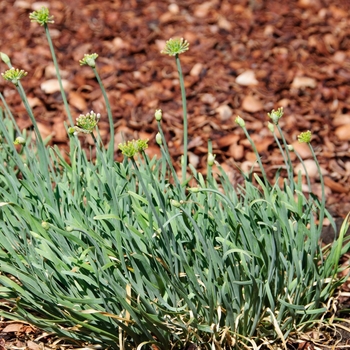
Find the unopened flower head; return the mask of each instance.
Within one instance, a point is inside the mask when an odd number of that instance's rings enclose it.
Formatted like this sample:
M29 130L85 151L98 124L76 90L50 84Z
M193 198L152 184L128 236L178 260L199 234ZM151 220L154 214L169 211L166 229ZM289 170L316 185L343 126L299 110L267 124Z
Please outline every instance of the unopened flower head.
M311 141L311 139L312 135L310 130L308 130L308 131L300 133L298 136L298 141L301 143L310 143Z
M10 81L15 85L18 85L19 80L27 75L28 73L23 70L15 69L13 66L12 68L7 70L3 73L1 73L2 76L5 80Z
M176 200L172 199L171 198L170 203L171 205L177 208L180 208L182 204L180 200L180 202Z
M188 191L192 193L196 193L200 192L200 188L198 187L191 187L186 189L188 190Z
M157 109L155 112L155 116L154 114L156 121L160 121L162 118L162 111L161 109Z
M71 135L75 135L77 132L75 127L69 127L68 130L68 134Z
M236 124L237 124L241 127L244 128L245 126L245 121L239 116L237 116L235 120Z
M283 107L280 107L276 112L274 109L270 112L272 113L267 113L270 118L271 118L273 123L276 125L278 124L279 120L283 115L284 111L283 113Z
M22 137L17 137L14 141L14 145L24 145L26 142L26 140Z
M10 59L9 56L2 52L0 52L0 55L1 59L4 63L8 64L10 63Z
M207 162L209 166L213 166L215 162L215 159L216 155L211 154L213 153L208 153L208 157Z
M79 60L80 65L87 65L93 68L95 68L96 62L95 62L98 57L98 54L94 53L92 54L84 54L84 55L83 59Z
M170 56L175 56L181 54L185 52L189 49L189 45L188 41L183 39L184 38L176 38L174 39L172 38L165 42L167 43L166 44L164 50L161 51L162 54L166 54Z
M159 132L157 133L155 139L156 137L156 142L158 145L162 145L162 137L160 133Z
M92 133L98 122L100 118L100 114L98 112L97 114L93 111L90 112L85 115L81 114L76 120L76 124L75 129L76 132L91 133Z
M51 16L50 17L48 8L44 7L40 8L42 9L30 13L29 17L31 20L31 22L36 22L42 26L49 23L54 23L53 18L53 16Z
M46 230L48 230L50 228L50 224L48 222L44 221L42 221L41 226Z
M129 158L133 158L136 153L144 151L148 146L148 140L144 140L138 139L139 140L126 141L128 142L120 143L118 146L121 151L123 155Z

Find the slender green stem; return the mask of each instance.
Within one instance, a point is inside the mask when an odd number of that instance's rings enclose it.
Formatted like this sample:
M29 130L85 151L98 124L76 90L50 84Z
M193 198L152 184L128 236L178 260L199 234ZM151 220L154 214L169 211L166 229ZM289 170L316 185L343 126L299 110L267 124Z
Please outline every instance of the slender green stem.
M110 130L110 140L108 148L109 160L113 162L114 160L114 123L111 108L107 94L101 79L96 68L92 67L93 70L100 87L101 90L105 101L107 112L109 122Z
M258 163L262 173L263 179L264 177L265 184L268 184L268 179L259 154L257 150L254 142L251 138L246 128L244 127L242 127L243 130L252 147L255 154L257 158Z
M30 118L33 125L34 129L37 139L38 143L38 147L43 147L44 145L43 140L37 125L35 118L28 101L24 90L22 86L19 81L17 86L17 90L25 107L28 114Z
M163 131L161 127L161 124L159 120L158 123L157 121L159 133L161 134L162 141L163 143L161 147L162 153L164 154L166 161L168 164L170 168L175 182L179 189L183 192L183 188L182 188L180 183L176 172L173 165L169 151Z
M17 134L21 136L22 134L19 128L7 103L2 93L0 93L0 98L5 107L7 113L10 118L11 121L16 130Z
M293 171L293 167L289 152L287 143L283 133L282 130L278 124L277 123L277 128L282 139L282 141L284 145L284 151L283 149L275 133L274 132L274 137L277 144L280 150L287 168L288 177L289 181L289 185L291 188L293 192L294 190Z
M300 155L296 152L295 153L301 164L304 170L305 175L308 187L310 193L312 192L311 187L310 177L309 176L304 162Z
M179 56L177 53L175 57L178 71L180 84L182 102L183 112L183 149L182 170L182 183L186 183L186 174L188 158L187 154L188 136L188 131L187 110L186 96L185 89L184 80L180 61Z
M55 52L51 38L47 24L44 24L45 32L48 42L53 61L55 68L57 77L59 84L62 97L63 101L69 121L71 126L75 126L73 121L65 92L62 83L61 75L60 74L56 56Z
M321 233L323 226L323 222L325 214L325 201L326 203L325 194L325 186L323 177L320 166L313 148L309 142L308 144L310 150L311 150L313 158L316 164L320 178L321 188L321 202L319 218L319 223L318 228L319 234Z
M38 150L39 162L44 165L40 168L44 170L44 174L48 182L51 182L49 171L49 167L50 169L51 176L55 176L55 172L53 168L52 164L49 160L49 156L41 135L36 121L33 113L24 90L20 82L18 82L17 89L20 96L33 125L36 136Z

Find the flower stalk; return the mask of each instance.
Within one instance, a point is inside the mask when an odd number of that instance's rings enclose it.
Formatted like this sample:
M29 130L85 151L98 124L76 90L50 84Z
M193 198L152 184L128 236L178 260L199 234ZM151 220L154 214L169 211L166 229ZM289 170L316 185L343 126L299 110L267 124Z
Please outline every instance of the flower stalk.
M74 124L73 120L67 100L66 94L64 90L60 73L53 45L48 26L48 24L54 23L53 18L49 13L49 9L43 6L40 10L32 12L29 16L32 22L35 22L44 27L45 32L49 46L56 73L60 88L62 98L68 118L71 126L75 125Z
M114 138L114 124L112 112L107 93L105 89L96 67L96 59L98 58L98 54L94 53L90 54L84 54L84 58L79 61L80 65L87 65L91 67L94 73L100 87L103 96L105 101L110 130L110 140L108 148L108 155L109 155L108 159L112 162L114 161L114 145L115 147Z
M186 94L185 90L184 79L181 66L179 55L185 52L189 49L189 43L182 38L180 39L171 39L167 41L164 50L161 51L161 53L166 54L170 56L174 56L176 62L179 78L181 93L182 104L183 112L183 155L181 164L182 168L182 182L186 184L186 176L188 160L188 132L187 109Z

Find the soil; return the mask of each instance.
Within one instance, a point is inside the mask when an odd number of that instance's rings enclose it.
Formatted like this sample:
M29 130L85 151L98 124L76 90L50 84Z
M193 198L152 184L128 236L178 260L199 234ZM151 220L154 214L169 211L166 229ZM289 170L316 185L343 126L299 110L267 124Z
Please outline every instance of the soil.
M235 123L236 115L243 117L271 178L283 160L267 126L267 112L283 106L285 114L280 123L287 139L303 157L310 173L314 193L320 193L320 184L310 152L296 140L299 133L308 130L313 132L312 142L325 177L328 208L339 224L350 210L350 150L350 0L127 0L102 1L72 0L37 2L30 0L2 0L0 4L1 22L0 50L10 56L14 67L26 70L29 74L22 81L43 136L48 137L64 151L68 148L64 122L68 122L60 93L55 82L55 73L43 27L29 21L29 12L47 5L56 22L49 27L73 117L91 110L102 114L99 126L103 138L107 143L110 137L105 105L92 70L88 66L80 67L79 62L85 53L98 52L97 67L110 99L116 131L115 139L116 145L124 139L145 138L150 140L149 155L159 155L159 150L154 141L157 128L153 112L160 107L163 111L163 126L173 158L177 163L182 152L182 108L175 59L160 53L169 38L184 37L190 44L190 50L180 57L185 78L189 117L189 158L191 163L205 174L207 155L207 140L211 139L216 157L231 177L233 184L240 181L239 167L246 171L255 166L255 156L241 129ZM33 340L38 334L34 327L4 320L0 325L0 349L11 348L43 349ZM1 79L0 88L20 127L30 129L31 123L13 86ZM345 283L342 292L345 305L349 294L350 285ZM332 230L325 230L324 241L332 239ZM88 135L80 139L87 146L93 142ZM7 66L1 61L0 72L6 71ZM17 324L10 333L6 328L10 324ZM122 159L116 148L115 159ZM30 334L29 338L20 338L20 334Z

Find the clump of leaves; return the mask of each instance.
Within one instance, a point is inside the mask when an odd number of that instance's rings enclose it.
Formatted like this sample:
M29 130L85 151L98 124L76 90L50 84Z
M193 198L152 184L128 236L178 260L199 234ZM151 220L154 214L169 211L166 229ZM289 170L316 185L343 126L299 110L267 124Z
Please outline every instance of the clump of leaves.
M272 111L269 115L272 121L269 126L282 153L287 173L282 187L269 182L258 154L242 118L237 117L236 121L243 129L257 155L261 175L247 174L243 186L235 189L208 146L208 173L206 178L192 166L187 166L187 131L185 127L182 179L178 177L171 159L162 128L162 112L158 109L155 114L159 129L157 140L163 157L149 159L145 153L147 140L128 141L118 146L126 158L120 163L113 162L113 120L107 97L97 70L97 54L88 54L79 62L89 65L94 72L105 97L111 133L111 142L107 148L103 147L98 131L99 114L94 112L79 116L75 126L72 122L69 106L65 104L70 126L67 130L70 136L69 163L64 159L57 147L47 147L42 139L19 79L14 82L34 125L35 142L18 128L4 98L0 93L5 109L0 112L0 292L2 296L0 315L12 319L22 319L46 330L77 341L113 349L125 349L155 346L163 349L180 348L194 344L201 347L226 348L258 347L264 343L280 342L285 348L289 336L307 329L321 320L331 307L329 303L336 289L345 280L337 278L339 258L350 246L344 240L347 221L333 245L322 248L319 241L324 216L332 220L324 206L324 196L319 200L313 195L303 195L301 174L294 180L290 155L293 150L286 142L278 123L284 110ZM97 153L96 160L88 159L75 133L81 129L93 136ZM163 50L168 54L174 53L177 66L181 68L179 55L188 49L186 42L180 40ZM51 47L47 26L52 20L47 10L30 16L44 26ZM197 186L186 188L188 169ZM313 153L310 134L300 135L300 141L307 142ZM179 68L182 96L185 96L182 73ZM4 62L11 68L9 57L1 53ZM184 99L184 128L187 124L186 104ZM274 132L276 127L282 138L277 138ZM212 172L215 163L219 174ZM59 72L52 50L54 63Z

